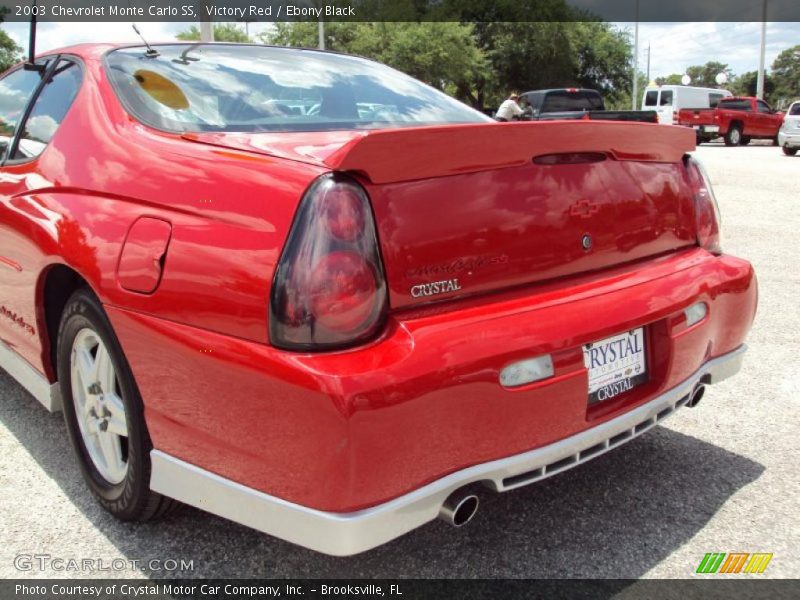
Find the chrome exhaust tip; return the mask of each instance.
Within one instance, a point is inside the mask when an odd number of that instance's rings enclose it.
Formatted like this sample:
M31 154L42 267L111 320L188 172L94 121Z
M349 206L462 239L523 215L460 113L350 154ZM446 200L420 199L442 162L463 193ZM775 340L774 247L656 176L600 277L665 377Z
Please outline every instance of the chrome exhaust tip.
M479 503L479 499L476 495L463 492L457 490L450 495L445 501L439 511L439 517L454 527L460 527L466 524L473 518L477 511Z
M706 386L703 384L698 384L691 393L689 402L686 404L690 407L694 407L697 406L704 395Z

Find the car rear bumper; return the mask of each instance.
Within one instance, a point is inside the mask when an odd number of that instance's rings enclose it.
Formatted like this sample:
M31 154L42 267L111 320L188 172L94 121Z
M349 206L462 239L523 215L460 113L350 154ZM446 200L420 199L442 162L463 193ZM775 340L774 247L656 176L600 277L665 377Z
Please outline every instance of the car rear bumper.
M709 361L679 385L638 407L617 417L574 435L537 449L462 469L392 500L363 510L346 513L320 511L292 503L237 483L157 450L152 451L152 490L258 530L323 553L344 556L366 551L402 535L436 518L445 500L455 491L467 485L479 482L500 493L536 482L584 463L639 436L687 404L693 391L699 384L713 384L723 380L739 371L746 346Z
M778 134L778 141L780 146L787 146L790 148L800 148L800 129L796 132L788 132L781 130Z
M758 296L752 265L731 256L714 256L697 247L677 253L587 275L497 294L394 313L382 337L369 345L345 351L313 354L283 352L272 347L109 306L107 310L132 369L145 404L145 416L154 447L159 452L276 499L326 513L349 513L385 504L473 466L548 447L629 413L688 382L711 361L740 348L752 323ZM646 328L650 381L617 398L589 406L582 346L639 327ZM509 390L499 383L499 372L509 364L545 354L552 356L555 374L547 379ZM707 304L707 316L689 328L683 311L698 301ZM204 506L201 495L194 500L180 495L187 503Z

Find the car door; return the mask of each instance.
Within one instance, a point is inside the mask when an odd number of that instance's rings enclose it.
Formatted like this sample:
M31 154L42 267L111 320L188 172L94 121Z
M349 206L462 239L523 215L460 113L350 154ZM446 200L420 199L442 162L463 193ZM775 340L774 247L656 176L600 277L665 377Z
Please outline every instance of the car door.
M761 100L757 100L757 121L758 131L755 135L766 136L774 135L773 130L773 116L772 111L768 104Z
M35 190L56 186L57 181L47 181L38 168L40 156L44 153L77 94L82 78L82 67L75 60L50 58L41 62L39 70L16 69L0 81L0 118L2 157L0 165L0 339L35 367L42 369L38 316L36 308L36 292L40 274L46 263L40 231L54 225L54 219L48 219L47 210L38 204Z

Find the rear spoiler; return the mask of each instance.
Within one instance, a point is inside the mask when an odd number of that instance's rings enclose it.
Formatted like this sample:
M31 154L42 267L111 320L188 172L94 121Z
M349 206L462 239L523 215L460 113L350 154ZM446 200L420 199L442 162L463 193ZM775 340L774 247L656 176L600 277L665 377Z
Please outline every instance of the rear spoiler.
M625 160L675 163L681 161L685 153L696 148L696 139L693 129L681 127L666 127L643 123L561 121L532 123L506 123L385 130L375 131L353 140L325 159L325 164L333 170L361 172L376 184L445 176L528 164L537 156L553 154L597 152L609 154L618 160Z
M356 172L379 184L447 176L523 165L542 155L577 153L604 153L618 160L672 163L680 162L686 153L696 148L695 131L686 127L667 127L642 122L570 121L495 123L455 125L390 129L341 133L339 144L324 146L325 152L308 151L303 157L287 155L268 142L287 141L300 134L183 134L185 138L204 143L230 147L319 164L335 171ZM270 136L259 141L259 135Z

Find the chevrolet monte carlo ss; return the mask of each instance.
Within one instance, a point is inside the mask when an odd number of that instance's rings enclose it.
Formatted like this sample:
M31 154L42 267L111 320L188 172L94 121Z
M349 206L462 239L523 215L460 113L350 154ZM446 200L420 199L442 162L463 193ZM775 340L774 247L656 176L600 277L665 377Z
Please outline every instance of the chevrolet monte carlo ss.
M328 554L349 555L375 547L440 516L458 526L470 520L478 505L475 488L508 491L569 469L633 439L738 370L758 299L753 267L721 250L718 211L709 180L694 157L694 131L642 123L571 121L499 124L405 75L368 60L318 51L224 44L168 44L151 47L84 45L55 51L0 77L0 365L52 411L61 409L84 477L100 504L122 520L147 520L165 513L177 500Z

